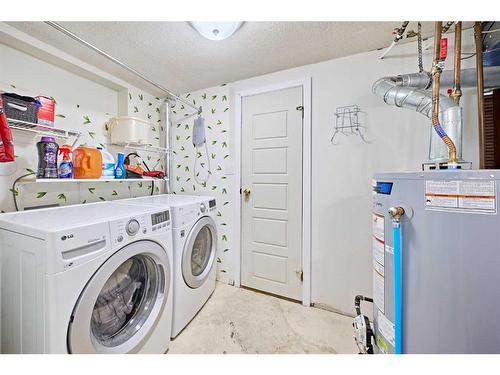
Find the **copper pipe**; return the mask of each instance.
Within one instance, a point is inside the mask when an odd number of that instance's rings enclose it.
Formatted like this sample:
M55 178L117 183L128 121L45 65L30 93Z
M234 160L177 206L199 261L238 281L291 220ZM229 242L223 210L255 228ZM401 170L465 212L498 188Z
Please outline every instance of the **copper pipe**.
M484 170L485 164L484 141L484 87L483 64L482 37L482 26L481 22L475 22L474 29L475 40L476 58L477 89L478 118L478 128L479 150L479 168Z
M431 75L432 73L432 124L435 130L448 147L448 152L449 156L448 161L448 165L457 165L457 156L456 147L454 143L444 131L439 122L439 105L440 83L440 75L442 70L439 64L440 60L440 45L442 33L442 22L438 20L435 24L434 49L434 57L432 70Z
M458 106L462 95L461 86L461 42L462 26L462 22L460 21L455 24L455 35L454 58L454 80L452 90L451 97Z

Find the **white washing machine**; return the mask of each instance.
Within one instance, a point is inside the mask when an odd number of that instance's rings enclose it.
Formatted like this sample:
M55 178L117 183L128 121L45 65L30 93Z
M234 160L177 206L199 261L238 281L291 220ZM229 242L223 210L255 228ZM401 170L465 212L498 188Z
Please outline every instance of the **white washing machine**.
M164 194L160 195L121 200L123 202L141 205L149 204L155 207L170 207L172 215L174 255L174 292L172 338L176 337L188 324L207 301L215 289L216 277L217 229L215 220L216 214L216 201L213 197Z
M91 204L61 207L4 214L0 215L1 295L1 353L165 353L169 347L171 327L173 295L172 238L170 214L167 207L157 208L103 202Z

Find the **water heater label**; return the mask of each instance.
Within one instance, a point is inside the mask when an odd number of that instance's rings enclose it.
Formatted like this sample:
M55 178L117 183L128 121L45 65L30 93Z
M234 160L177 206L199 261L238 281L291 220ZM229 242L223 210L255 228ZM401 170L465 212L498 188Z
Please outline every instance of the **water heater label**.
M425 203L427 209L432 209L461 212L480 213L491 213L496 214L496 190L495 181L485 180L426 180Z
M379 214L373 213L372 216L372 240L373 274L373 294L374 304L384 313L385 301L385 274L384 270L385 250L385 217Z
M394 334L394 325L382 312L378 311L377 321L378 323L378 329L379 331L386 340L393 346L395 345Z

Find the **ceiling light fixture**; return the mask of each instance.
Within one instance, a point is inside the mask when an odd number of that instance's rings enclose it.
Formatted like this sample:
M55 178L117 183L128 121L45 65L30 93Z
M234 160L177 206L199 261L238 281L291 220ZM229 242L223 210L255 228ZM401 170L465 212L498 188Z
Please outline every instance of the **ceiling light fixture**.
M189 22L191 26L203 36L208 39L213 40L223 40L229 37L235 33L241 26L244 22Z

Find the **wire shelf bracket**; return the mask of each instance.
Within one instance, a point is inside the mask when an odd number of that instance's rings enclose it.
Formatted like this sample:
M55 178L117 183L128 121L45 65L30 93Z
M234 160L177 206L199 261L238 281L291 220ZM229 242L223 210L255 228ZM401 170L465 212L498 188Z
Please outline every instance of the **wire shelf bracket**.
M77 132L49 126L33 123L15 119L8 118L9 127L12 129L30 132L37 134L56 137L63 139L68 139L74 137L75 141L72 143L76 143L78 139L81 135L81 132Z
M124 149L129 150L147 152L156 153L161 155L165 155L171 153L171 152L172 151L167 148L155 146L153 146L149 144L145 144L135 143L130 142L123 145Z

